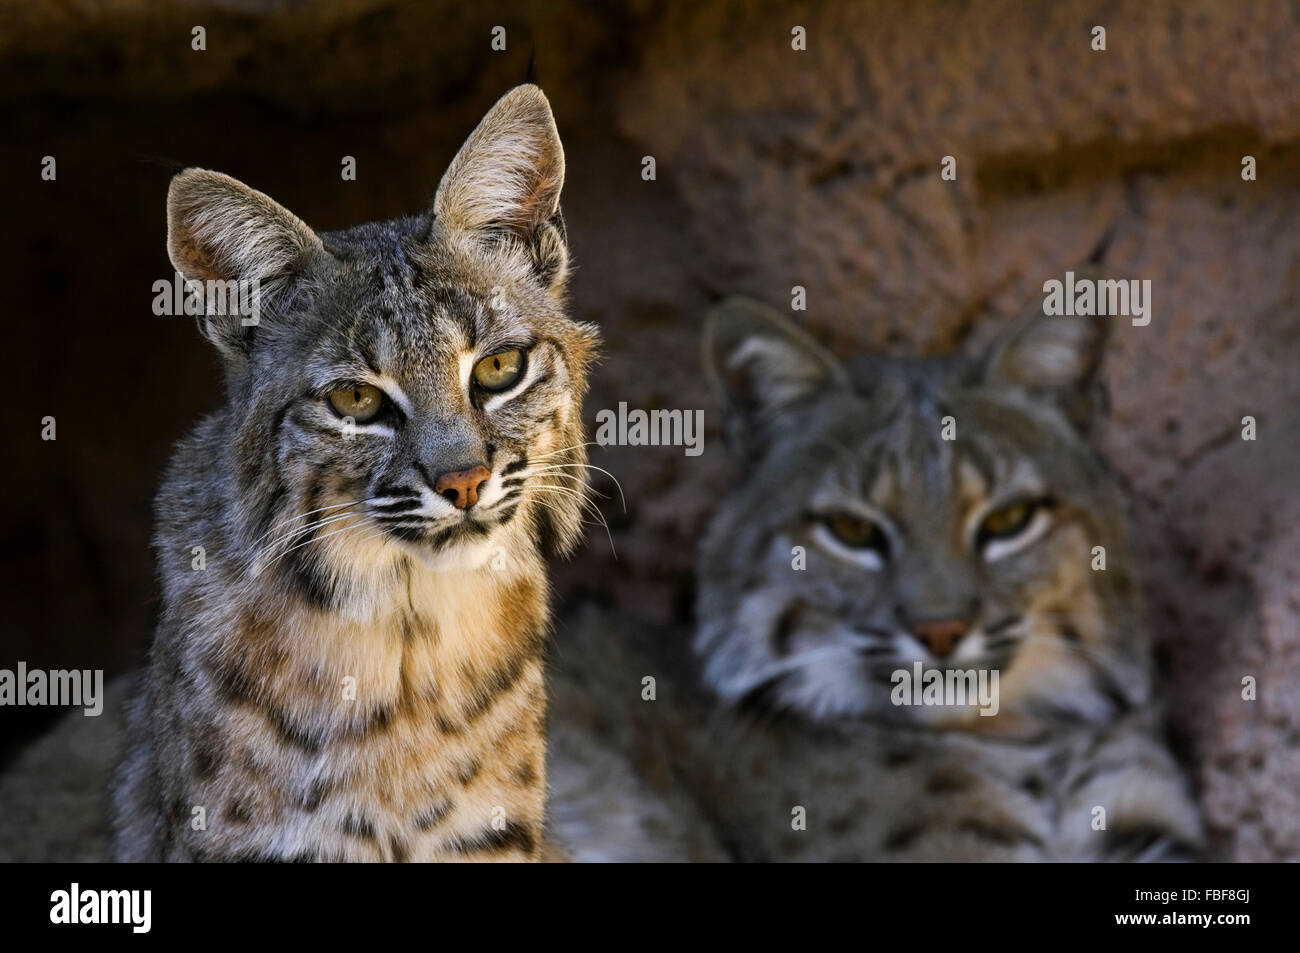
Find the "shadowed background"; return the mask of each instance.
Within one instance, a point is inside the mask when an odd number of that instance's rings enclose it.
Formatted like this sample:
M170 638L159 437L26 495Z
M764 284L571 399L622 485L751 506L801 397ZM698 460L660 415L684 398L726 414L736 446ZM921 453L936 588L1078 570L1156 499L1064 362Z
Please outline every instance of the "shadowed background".
M529 59L553 105L569 161L564 207L578 269L572 283L575 316L601 324L607 348L586 409L589 426L601 408L704 408L709 426L700 458L669 447L594 448L592 461L621 478L629 510L603 502L618 560L602 528L554 577L563 605L595 598L663 622L688 619L696 533L734 472L717 439L716 410L699 373L698 329L709 302L738 291L787 308L794 284L807 288L808 311L794 316L835 349L936 353L989 340L1043 285L1099 250L1104 275L1153 281L1153 322L1143 329L1117 322L1105 373L1113 403L1103 445L1133 488L1139 552L1177 739L1189 760L1221 857L1248 860L1300 858L1300 300L1300 6L1290 3L837 4L697 3L392 3L385 0L29 3L1 0L0 14L0 163L5 183L6 349L12 388L3 406L8 455L0 667L130 669L148 642L156 596L149 542L151 498L171 443L222 399L217 359L185 317L154 317L152 282L169 277L163 205L169 176L189 164L222 170L269 194L321 231L412 211L430 202L445 164L493 100L526 77ZM59 714L56 710L3 709L1 756ZM1240 700L1242 676L1259 679L1259 701ZM1241 181L1242 156L1256 156L1259 181ZM1245 414L1258 418L1259 440L1239 439ZM807 52L790 50L793 25L807 28ZM942 156L956 157L957 181L940 181ZM1107 51L1090 49L1092 26L1107 27ZM342 156L356 157L357 181L340 180ZM43 416L57 418L57 441L39 439ZM57 181L40 180L44 155L57 158ZM191 50L192 26L205 27L207 51ZM506 51L490 49L495 25L506 27ZM640 177L645 155L656 157L657 180Z

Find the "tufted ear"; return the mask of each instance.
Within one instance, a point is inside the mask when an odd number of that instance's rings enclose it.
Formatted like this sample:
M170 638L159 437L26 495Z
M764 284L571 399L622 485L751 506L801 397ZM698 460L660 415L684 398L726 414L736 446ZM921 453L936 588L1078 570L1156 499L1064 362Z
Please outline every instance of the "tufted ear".
M173 178L167 195L168 253L174 268L189 281L243 283L243 290L232 288L243 302L269 303L304 268L313 254L324 250L317 235L297 217L265 195L224 174L201 169L188 169ZM200 329L229 360L246 356L258 316L244 313L214 313L212 308L198 318Z
M847 375L835 357L787 319L768 306L746 298L731 296L712 309L707 316L703 344L705 369L723 402L728 440L749 451L764 440L774 418L787 409L831 388L849 388Z
M1043 297L1038 297L1005 334L993 342L980 365L980 379L991 386L1020 389L1036 397L1055 402L1080 429L1086 430L1096 413L1106 402L1098 376L1112 318L1104 317L1051 315L1044 314Z
M434 202L435 213L448 229L482 233L486 237L509 235L521 240L529 250L540 280L554 295L562 292L568 266L568 246L559 205L565 170L564 154L548 100L538 87L524 84L510 91L495 104L462 146L440 182Z

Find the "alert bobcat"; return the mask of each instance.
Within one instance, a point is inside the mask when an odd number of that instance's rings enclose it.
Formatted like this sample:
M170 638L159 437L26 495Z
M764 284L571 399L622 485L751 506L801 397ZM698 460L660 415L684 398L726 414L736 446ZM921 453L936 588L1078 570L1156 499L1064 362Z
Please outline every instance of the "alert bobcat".
M725 436L745 464L744 475L722 491L700 550L695 630L687 638L591 610L563 627L556 654L551 744L554 833L575 859L908 860L1149 860L1191 857L1202 843L1201 823L1184 777L1164 743L1152 692L1151 653L1126 540L1124 503L1116 480L1086 438L1100 396L1095 376L1105 340L1105 319L1026 317L984 354L966 359L838 361L787 320L760 305L733 298L712 313L705 336L706 365L723 405ZM920 705L908 681L970 672L972 694Z
M266 196L219 173L191 169L173 179L168 198L168 247L175 269L191 281L257 281L261 293L258 321L208 312L199 326L225 359L225 403L178 446L157 501L156 549L164 599L159 627L128 716L126 753L113 782L114 855L123 860L367 860L538 859L545 795L543 650L550 624L544 558L576 544L585 489L581 398L598 334L563 313L567 252L559 205L565 163L548 102L536 87L522 86L503 96L460 149L425 214L320 235Z

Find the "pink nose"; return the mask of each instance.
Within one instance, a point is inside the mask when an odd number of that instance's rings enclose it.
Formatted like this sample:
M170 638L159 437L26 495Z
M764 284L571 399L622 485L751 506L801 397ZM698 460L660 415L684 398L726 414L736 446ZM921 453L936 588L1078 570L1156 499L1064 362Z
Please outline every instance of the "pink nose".
M912 626L912 633L937 657L948 656L967 632L969 627L965 620L956 618L916 622Z
M439 494L450 501L459 509L467 509L478 501L478 493L490 476L490 471L485 467L480 465L471 469L441 474L437 479L434 489Z

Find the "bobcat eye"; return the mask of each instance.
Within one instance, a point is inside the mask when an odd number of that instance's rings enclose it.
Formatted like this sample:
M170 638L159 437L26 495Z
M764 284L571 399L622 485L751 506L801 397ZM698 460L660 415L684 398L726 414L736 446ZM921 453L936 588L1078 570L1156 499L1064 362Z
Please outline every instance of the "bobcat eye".
M979 540L981 544L990 540L1006 538L1017 534L1025 528L1041 505L1037 501L1022 500L1010 504L994 511L985 518L979 529Z
M888 553L888 542L884 533L875 522L852 514L835 514L823 519L823 523L837 541L843 545L855 549L868 549L873 550L883 556Z
M1030 546L1044 534L1051 524L1053 501L1049 496L1037 499L1025 499L1011 503L988 514L979 526L974 543L976 549L982 552L984 559L990 563Z
M487 391L496 392L506 390L518 381L524 368L524 355L521 350L512 349L485 357L476 364L472 374L474 382Z
M333 390L329 395L329 401L336 413L343 417L349 417L358 423L365 423L375 418L382 409L384 400L383 392L373 385L362 384Z

